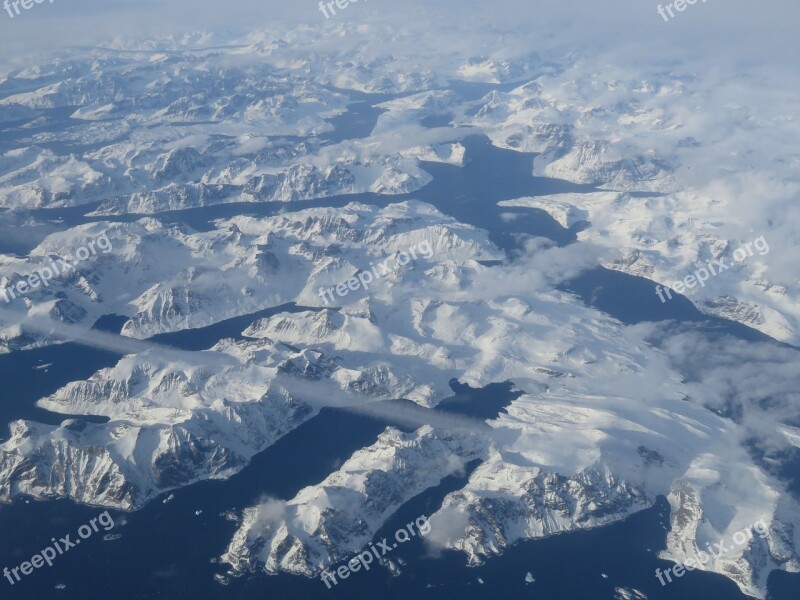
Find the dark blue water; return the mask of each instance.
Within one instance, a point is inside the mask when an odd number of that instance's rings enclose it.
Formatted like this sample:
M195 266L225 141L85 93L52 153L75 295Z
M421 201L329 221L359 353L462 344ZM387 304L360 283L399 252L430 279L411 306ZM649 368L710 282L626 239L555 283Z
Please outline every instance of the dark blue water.
M57 425L71 416L54 413L38 408L34 403L39 399L51 394L70 381L88 378L99 369L112 366L117 363L121 355L83 345L78 341L0 355L0 382L17 382L10 388L6 387L0 407L0 422L4 424L17 419L26 419L48 424ZM109 315L98 320L93 326L94 330L119 333L126 318ZM107 422L107 417L81 416L82 419L94 422ZM0 431L0 441L8 438L7 427Z
M328 119L329 124L333 127L332 131L319 136L319 140L323 145L336 144L346 140L362 139L369 137L380 115L384 113L386 109L376 108L374 104L397 97L396 95L375 95L363 94L363 98L348 105L347 112Z
M488 384L485 388L475 389L454 379L450 381L451 389L456 393L452 396L443 400L437 405L436 410L470 417L481 420L495 419L501 413L505 412L505 408L514 400L523 394L522 392L513 390L513 384L509 382Z
M319 482L356 450L372 443L386 425L398 423L328 408L255 457L249 466L229 480L202 482L175 492L168 504L159 499L129 516L114 513L122 538L110 542L94 537L13 587L0 580L6 597L87 599L128 598L206 598L213 599L367 597L481 598L528 597L577 600L612 597L615 586L633 586L653 598L744 599L733 584L722 577L694 572L663 589L652 574L670 565L654 556L663 546L668 510L664 502L621 523L601 529L517 544L481 567L467 568L462 553L448 552L437 557L427 556L418 539L400 546L392 556L408 562L400 578L380 569L356 573L331 591L317 579L255 575L235 579L225 586L213 582L213 575L224 571L210 561L223 552L236 526L219 515L226 510L239 510L267 496L288 499L304 486ZM464 168L433 163L424 164L435 180L421 191L398 198L364 194L293 203L225 205L158 215L168 221L187 223L196 230L209 230L213 219L241 214L267 215L314 206L341 206L353 200L381 205L411 197L430 202L457 219L488 230L492 240L511 255L519 248L519 234L545 236L562 245L575 242L578 227L566 230L541 210L498 208L496 202L525 195L592 191L592 187L531 176L531 155L494 148L484 136L466 139L468 163ZM70 380L85 378L99 368L113 364L119 357L73 343L0 357L0 373L5 384L2 420L24 417L58 424L64 417L36 409L32 403ZM656 299L652 282L599 268L564 285L586 302L628 323L670 319L712 334L728 334L755 341L764 337L744 326L702 316L687 300L677 297L665 305ZM17 502L0 510L0 566L15 566L48 544L51 537L75 531L101 510L66 502ZM438 409L488 419L499 413L515 397L509 384L494 384L478 391L453 382L454 395ZM155 341L190 350L206 349L222 337L238 337L245 326L263 314L246 316L199 330L156 336ZM445 494L462 486L474 464L463 474L451 477L404 505L376 537L390 535L407 521L436 510ZM353 135L366 136L380 113L363 96L354 107ZM773 599L798 598L800 578L778 573L769 579ZM84 208L39 213L64 218L67 224L85 223ZM99 327L118 329L119 318L108 318ZM462 93L480 95L486 87L466 86ZM336 120L337 132L348 127L346 116ZM529 586L523 579L529 570L537 581ZM516 213L517 219L503 219L500 213ZM51 362L47 370L34 368Z

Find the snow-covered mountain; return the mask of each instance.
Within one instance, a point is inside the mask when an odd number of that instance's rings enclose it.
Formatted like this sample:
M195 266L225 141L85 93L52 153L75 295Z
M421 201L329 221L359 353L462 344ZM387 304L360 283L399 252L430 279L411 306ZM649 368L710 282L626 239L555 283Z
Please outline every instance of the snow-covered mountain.
M360 550L372 539L380 526L405 502L463 467L465 461L480 456L484 448L476 434L467 432L440 434L426 426L411 434L404 434L396 429L388 428L374 444L355 453L342 467L316 486L305 488L286 503L271 501L245 510L242 521L223 559L239 572L255 569L262 566L267 573L286 572L305 575L316 575L321 567L344 558Z
M682 562L755 522L765 522L768 533L715 559L702 568L723 574L751 596L763 598L770 570L800 571L800 508L771 457L799 446L796 349L704 337L650 324L628 327L555 288L581 271L602 265L670 286L710 260L728 260L739 246L762 236L771 247L685 293L701 310L751 326L782 342L798 343L797 198L796 98L764 73L714 71L702 77L685 64L651 64L631 73L607 57L572 51L542 58L526 40L484 38L486 53L466 52L450 32L425 41L393 26L340 24L255 33L230 41L202 35L71 51L34 67L9 67L0 80L0 206L31 217L18 232L29 252L0 254L0 291L104 235L112 248L1 308L0 351L12 352L61 341L63 333L45 333L54 320L84 333L102 315L124 315L123 335L134 338L201 327L294 301L301 309L253 321L239 340L225 339L203 352L182 352L150 343L82 381L67 382L37 405L70 418L57 426L19 419L0 448L0 500L66 498L131 511L169 490L237 473L257 454L329 406L382 410L384 400L407 399L417 404L408 434L392 426L325 477L286 499L270 499L246 509L222 559L233 575L254 571L312 576L361 549L399 507L475 460L480 463L432 516L428 545L463 552L465 564L481 564L516 542L610 524L651 506L661 494L670 501L672 526L663 558ZM521 156L532 175L582 185L575 193L543 195L525 191L499 202L503 208L545 210L560 226L577 232L577 243L562 248L527 239L509 256L490 242L490 234L417 200L388 203L393 195L414 193L433 181L431 161L453 170L470 168L465 138L478 133ZM485 422L435 412L454 379L474 387L510 381L519 394L503 412ZM180 211L240 202L281 204L274 217L221 217L199 232L182 222ZM105 220L67 227L81 207ZM381 207L336 196L382 194ZM402 264L397 257L424 244L431 249ZM347 284L374 267L370 286ZM108 416L106 423L88 423L74 415ZM742 97L742 76L759 94ZM323 290L346 286L328 303ZM315 207L298 210L295 202L312 200Z
M42 498L67 497L80 502L130 510L139 507L159 493L205 479L226 478L246 465L250 458L317 413L316 403L306 402L308 390L293 391L294 379L313 382L316 390L331 388L371 400L424 395L429 391L417 388L411 375L380 361L343 365L338 358L307 350L293 352L285 345L266 340L237 342L223 340L197 362L177 359L169 352L154 350L123 358L115 367L102 370L86 381L70 383L40 404L58 413L108 415L111 421L100 425L67 418L58 428L20 420L13 424L0 461L0 499L7 501L22 493Z
M452 302L436 309L436 319L417 333L455 350L466 339L496 360L482 363L486 381L508 377L526 389L543 390L514 400L506 414L491 422L492 432L469 431L483 441L477 454L471 446L459 456L462 463L479 457L483 460L462 490L448 494L441 509L431 517L432 529L426 539L435 546L462 550L472 564L481 562L517 541L606 524L652 505L658 495L666 495L674 505L675 524L668 540L668 558L679 560L694 556L707 544L762 520L770 526L769 535L752 546L738 547L706 568L732 577L747 594L762 597L767 575L774 567L797 571L798 506L783 490L784 484L762 472L741 444L744 430L702 406L702 395L694 396L663 363L664 357L647 349L622 361L622 346L638 334L629 329L620 340L607 339L608 346L584 347L580 333L561 352L552 347L553 339L545 343L555 354L517 356L536 342L525 337L535 331L540 346L549 327L563 335L566 330L542 317L541 306L491 306L495 315L486 319L505 335L471 332L451 337L465 322ZM366 494L368 483L412 468L420 470L419 479L429 479L430 459L409 467L410 456L392 457L399 433L388 431L367 453L357 453L336 475L302 491L278 512L272 502L247 509L239 530L224 557L234 572L256 568L314 575L361 546L375 527L351 518L352 494ZM344 351L350 340L343 335L319 337L291 323L307 319L294 313L265 324L269 334L284 335L293 344L305 339L324 346L341 343ZM575 306L576 315L563 315L575 329L584 309ZM440 430L423 427L413 435L426 439ZM465 365L462 377L467 380L478 371ZM452 472L452 465L438 472L436 482ZM595 315L591 321L601 330L605 329ZM379 310L370 315L383 325ZM688 512L687 498L694 500Z
M486 233L455 222L427 204L413 201L390 205L384 209L353 203L341 209L311 209L267 218L239 217L217 221L215 230L201 234L184 227L166 226L151 217L128 223L94 223L50 235L25 258L6 257L1 266L0 288L7 288L49 264L51 258L75 256L77 249L105 234L111 249L96 254L51 282L9 302L3 315L13 312L3 331L3 348L8 349L48 343L40 334L25 333L25 323L50 318L90 327L101 314L117 314L131 317L122 329L125 335L142 338L160 333L209 325L230 318L291 302L313 307L325 304L318 290L345 282L358 271L426 241L431 243L431 256L418 255L413 264L422 267L426 261L454 258L493 260L503 255L486 242ZM400 266L390 260L393 270ZM353 293L348 302L360 296Z
M439 424L406 435L391 429L322 482L297 494L279 512L270 507L251 507L225 556L235 572L255 567L311 575L360 546L402 502L477 458L483 460L463 489L450 494L432 519L431 544L463 550L470 562L478 562L518 540L610 523L651 505L659 494L675 497L675 490L688 490L697 501L692 519L705 527L676 527L668 542L675 555L703 542L713 532L724 534L759 518L772 525L776 535L738 582L747 592L758 595L770 568L797 569L798 508L780 481L760 470L741 443L742 427L704 408L702 394L690 393L664 353L647 344L647 328L627 328L551 287L537 272L537 264L558 262L558 255L579 249L555 249L490 267L474 259L497 254L479 232L447 220L431 229L420 228L419 211L434 219L438 214L425 204L407 203L379 210L350 205L341 209L308 209L302 217L236 218L236 232L223 228L226 243L193 243L208 254L230 248L231 239L264 239L274 232L295 236L295 244L326 244L317 250L304 246L303 255L327 260L338 245L330 286L361 264L430 237L435 264L420 263L396 269L363 295L352 292L342 298L344 307L277 314L250 325L242 342L223 341L194 359L159 347L127 357L86 381L70 383L39 404L58 413L108 415L109 423L91 424L70 420L57 427L22 421L14 423L0 463L2 496L68 497L94 504L133 509L159 493L200 479L225 477L240 469L249 458L316 413L323 404L358 405L377 399L408 398L428 407L448 396L451 377L474 386L512 380L525 393L487 427ZM746 552L708 567L719 572L751 556ZM371 506L354 521L353 493ZM317 287L327 269L308 267ZM355 228L368 215L369 228ZM723 522L719 514L736 516Z

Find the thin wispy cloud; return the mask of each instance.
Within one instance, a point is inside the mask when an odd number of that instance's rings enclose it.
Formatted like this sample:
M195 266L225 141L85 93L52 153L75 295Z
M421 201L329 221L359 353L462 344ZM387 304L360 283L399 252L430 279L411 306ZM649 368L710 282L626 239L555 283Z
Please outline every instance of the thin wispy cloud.
M19 314L7 309L0 307L0 321L16 323L25 331L64 342L69 342L97 349L111 352L124 356L155 350L167 358L193 363L208 364L235 364L235 359L221 352L191 352L144 340L139 340L108 332L78 326L41 317L27 318L20 322Z

